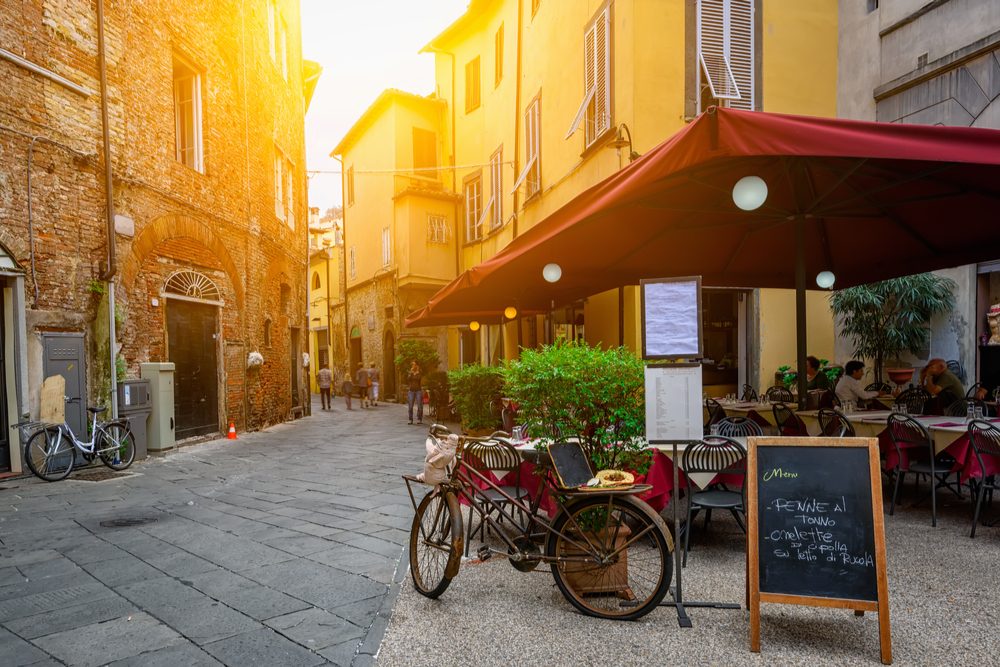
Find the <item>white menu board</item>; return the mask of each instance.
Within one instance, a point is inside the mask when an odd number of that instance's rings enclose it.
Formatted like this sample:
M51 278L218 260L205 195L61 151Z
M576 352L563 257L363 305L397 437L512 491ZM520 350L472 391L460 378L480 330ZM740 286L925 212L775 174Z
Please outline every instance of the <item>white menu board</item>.
M646 437L649 442L664 441L670 442L701 439L703 435L702 404L702 369L700 364L675 364L663 366L645 368Z
M687 278L641 281L642 299L642 323L643 357L648 359L663 358L697 358L702 356L700 328L701 323L700 300L700 278Z

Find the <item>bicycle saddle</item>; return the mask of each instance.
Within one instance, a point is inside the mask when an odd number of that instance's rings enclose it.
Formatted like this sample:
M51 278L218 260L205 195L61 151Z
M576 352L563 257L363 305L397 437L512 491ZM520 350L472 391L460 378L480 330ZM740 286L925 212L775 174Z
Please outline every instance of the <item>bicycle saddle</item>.
M87 407L87 411L93 414L99 414L104 412L108 409L105 405L104 407Z

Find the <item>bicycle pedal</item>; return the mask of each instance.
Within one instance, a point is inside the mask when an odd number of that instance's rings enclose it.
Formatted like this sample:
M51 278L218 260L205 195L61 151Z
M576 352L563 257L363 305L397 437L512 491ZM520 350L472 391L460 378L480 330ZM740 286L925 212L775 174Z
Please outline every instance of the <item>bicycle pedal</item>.
M477 551L477 555L480 561L484 561L488 560L492 557L493 553L491 549L485 545L480 547Z

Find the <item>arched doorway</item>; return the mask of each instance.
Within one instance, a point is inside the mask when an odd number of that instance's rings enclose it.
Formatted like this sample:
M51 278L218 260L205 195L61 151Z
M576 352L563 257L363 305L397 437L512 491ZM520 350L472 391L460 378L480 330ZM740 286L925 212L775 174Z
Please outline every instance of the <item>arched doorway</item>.
M358 326L354 326L350 333L350 340L349 359L348 372L349 376L352 380L358 364L362 362L362 345L361 332Z
M387 329L384 334L383 349L383 364L381 393L387 399L391 396L396 398L397 374L395 363L395 337L393 331Z
M167 359L175 364L174 386L175 433L178 440L219 431L218 309L223 305L219 289L211 279L195 271L183 270L172 273L166 281L161 295L165 298L167 335Z

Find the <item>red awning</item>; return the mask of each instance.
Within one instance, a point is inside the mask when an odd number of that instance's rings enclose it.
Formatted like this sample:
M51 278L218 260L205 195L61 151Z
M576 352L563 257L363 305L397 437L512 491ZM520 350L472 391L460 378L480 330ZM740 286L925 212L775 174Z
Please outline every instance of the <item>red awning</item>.
M496 316L511 304L523 312L537 311L646 278L700 274L704 286L795 287L796 229L801 222L809 283L822 270L834 271L838 288L1000 257L1000 130L876 123L719 109L709 111L634 163L587 190L509 244L494 257L469 270L438 292L424 309L407 318L407 326L462 323L473 313ZM769 196L761 208L748 212L735 207L731 190L740 177L756 175L766 182ZM562 266L562 279L553 285L542 279L542 267L552 261Z

